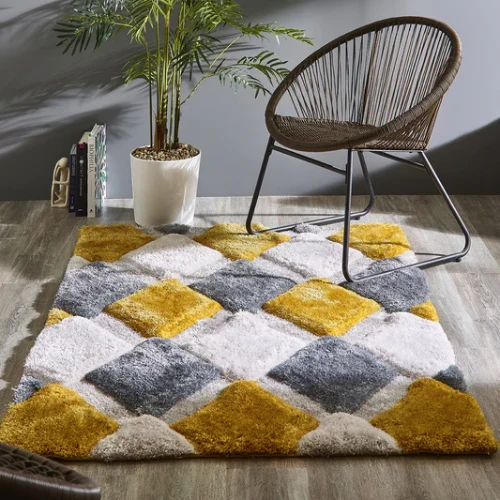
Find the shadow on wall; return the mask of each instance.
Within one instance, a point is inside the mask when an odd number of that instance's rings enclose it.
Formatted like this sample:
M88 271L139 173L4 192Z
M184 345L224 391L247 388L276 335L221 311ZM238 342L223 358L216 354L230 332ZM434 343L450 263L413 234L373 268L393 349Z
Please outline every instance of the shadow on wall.
M56 161L62 156L68 155L71 144L77 141L83 131L100 121L112 123L111 140L122 135L132 123L135 105L114 102L110 94L122 86L121 71L126 58L131 54L127 39L117 40L98 52L81 55L77 57L63 56L52 28L70 2L65 0L50 2L0 23L0 67L11 69L0 78L0 167L2 178L0 189L0 199L49 199L52 171Z
M121 77L123 65L139 48L132 49L126 36L108 42L95 52L91 50L75 56L63 55L60 47L56 47L57 39L53 29L63 13L71 10L71 0L44 1L44 4L25 12L12 15L12 7L1 7L0 12L0 67L10 69L3 72L0 82L0 172L3 180L0 186L0 200L48 199L53 168L59 157L68 155L70 145L78 139L82 132L97 122L105 122L111 125L109 145L110 165L117 165L120 176L129 171L121 165L128 162L129 140L146 140L148 134L145 104L147 93L144 87L139 94L124 90ZM255 16L271 13L291 1L283 0L272 5L266 0L242 1L245 11ZM137 138L140 127L142 139Z
M447 190L451 194L500 194L500 158L497 145L500 135L500 119L481 128L434 149L429 150L428 157ZM399 164L391 162L384 166L370 168L375 156L366 154L367 161L376 194L408 194L437 193L429 176L403 163ZM308 193L321 195L344 194L345 190L343 179L335 177L335 182L321 190ZM368 194L362 179L358 174L355 181L354 190L355 194ZM418 155L411 158L419 162ZM359 167L356 165L356 173L359 174Z
M148 93L123 89L121 77L123 64L134 53L126 37L106 43L97 52L89 51L74 57L63 55L52 29L65 12L70 12L72 0L31 0L31 4L37 6L28 10L14 0L6 0L12 7L0 8L0 67L9 69L0 80L0 174L2 178L0 185L0 199L47 199L50 191L50 181L54 164L62 156L67 156L69 147L82 133L96 122L105 121L109 123L109 131L115 135L109 139L110 175L117 182L109 182L116 195L124 196L128 189L129 181L128 152L148 138L146 101ZM241 0L242 9L255 21L271 21L281 10L305 4L306 0ZM313 0L317 4L326 4L330 0ZM335 0L337 6L347 0Z
M13 9L0 7L0 66L3 70L0 82L0 199L45 199L49 197L51 176L55 162L62 156L67 156L70 145L95 122L107 122L110 126L109 154L111 175L129 177L128 153L138 142L147 140L146 90L140 91L135 86L128 90L123 89L121 77L123 64L134 52L125 36L108 43L95 52L91 51L74 57L62 56L52 29L57 21L70 7L71 0L40 0L37 7L19 15L12 15ZM500 193L500 170L494 146L500 131L500 120L431 151L429 156L445 185L451 193ZM379 193L409 194L434 192L431 181L419 172L411 168L390 163L384 164L379 158L372 170L375 186ZM289 6L304 4L306 0L240 0L244 9L255 22L262 19L272 20L273 16ZM316 189L309 194L342 194L344 190L343 178L337 176L322 189ZM313 3L338 6L348 4L347 0L309 0L308 7ZM247 192L252 190L262 152L257 151L255 165L255 174ZM356 177L356 192L363 193L366 189Z
M452 194L500 194L500 158L498 152L498 142L500 135L500 119L483 127L429 151L428 157L448 192ZM414 194L430 192L429 186L433 185L428 176L410 167L399 167L396 163L394 167L384 168L376 173L373 177L374 183L390 176L396 186L400 186L404 191L400 193L395 193L391 188L391 184L387 181L383 183L385 188L379 193L403 194ZM412 170L412 176L407 171L408 169Z
M96 121L114 124L110 131L111 140L125 133L126 127L121 125L127 122L128 110L120 106L110 106L99 109L98 113L94 111L80 113L75 117L50 126L50 130L41 133L37 130L32 130L22 138L27 142L23 142L18 146L0 155L0 162L2 174L2 183L0 187L0 200L32 200L49 198L52 174L56 161L60 158L69 154L69 146L78 140L83 130Z
M311 0L276 0L272 1L268 0L239 0L239 2L242 7L243 11L251 17L268 16L287 8L295 6L301 3L311 3ZM344 3L349 3L350 0L314 0L314 3L319 4L325 4L331 7L333 3L337 5Z

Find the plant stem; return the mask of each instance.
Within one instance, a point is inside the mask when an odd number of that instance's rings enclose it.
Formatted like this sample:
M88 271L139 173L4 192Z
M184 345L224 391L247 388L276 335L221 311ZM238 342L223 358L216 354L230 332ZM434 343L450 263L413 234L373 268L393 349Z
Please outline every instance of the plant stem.
M157 59L157 71L156 75L157 80L156 84L157 90L156 94L157 100L156 106L157 114L155 124L154 150L158 153L164 145L164 140L161 136L161 132L159 128L163 122L164 118L161 105L163 98L162 94L163 90L161 83L161 65L160 50L161 46L160 41L160 30L158 13L155 14L156 19L155 26Z
M174 69L176 73L175 90L175 100L174 121L173 128L174 126L173 139L173 148L175 149L179 148L179 130L181 114L181 101L182 79L183 67L178 67ZM180 52L181 44L181 38L185 29L186 15L186 4L182 3L179 10L179 15L178 19L176 43L176 56Z
M74 13L58 24L59 45L65 45L64 52L72 48L72 53L86 51L91 40L95 39L95 48L125 30L134 44L145 46L145 54L135 55L126 63L124 76L126 83L136 79L148 79L149 127L149 142L156 152L178 148L180 144L179 135L182 106L188 101L206 80L218 75L223 84L227 79L233 87L250 87L259 92L269 92L255 76L244 70L259 72L273 84L287 74L284 61L280 61L271 51L263 51L253 58L245 57L233 63L227 53L241 38L254 37L262 40L268 35L285 36L310 43L303 31L279 27L274 24L245 23L239 0L71 0L75 4ZM195 64L200 68L201 78L183 100L183 78L191 73ZM224 28L236 29L235 34L218 38L215 32ZM156 41L149 46L148 41L150 33ZM177 18L176 26L172 26L174 14Z
M154 148L156 152L163 151L167 150L167 137L166 132L167 122L166 118L164 119L156 119L155 124L155 131L154 142L155 148Z
M169 75L171 60L170 35L170 18L173 6L173 5L165 5L164 24L164 44L163 49L164 53L163 62L163 82L165 95L164 96L164 101L165 107L164 109L166 122L168 120L167 116L167 111L169 102L169 98L171 99L170 106L173 107L172 99L170 95L170 80ZM167 124L165 132L168 138L167 147L168 151L172 149L172 142L171 138L172 130L172 120L170 119Z
M174 97L175 96L171 95L170 103L169 118L169 125L168 144L169 150L171 150L173 145L173 132L174 110ZM176 74L175 76L175 72L172 76L171 81L171 87L175 87Z
M149 107L149 146L152 147L153 145L153 98L152 81L151 60L149 50L147 46L148 68L148 85Z
M179 136L179 132L181 113L181 80L179 77L179 82L177 86L176 101L175 113L174 120L174 149L179 148L180 144Z

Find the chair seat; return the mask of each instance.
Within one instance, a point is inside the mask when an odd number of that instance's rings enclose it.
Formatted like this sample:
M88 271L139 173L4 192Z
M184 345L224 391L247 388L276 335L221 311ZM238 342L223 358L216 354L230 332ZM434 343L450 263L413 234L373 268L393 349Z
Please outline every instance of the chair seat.
M417 140L413 137L406 137L403 131L399 131L397 140L392 136L389 145L388 136L373 139L363 144L363 137L372 132L376 132L378 127L352 122L274 115L273 120L280 133L287 138L287 146L297 150L306 151L330 151L351 147L355 149L407 150L422 150L427 148L424 141Z

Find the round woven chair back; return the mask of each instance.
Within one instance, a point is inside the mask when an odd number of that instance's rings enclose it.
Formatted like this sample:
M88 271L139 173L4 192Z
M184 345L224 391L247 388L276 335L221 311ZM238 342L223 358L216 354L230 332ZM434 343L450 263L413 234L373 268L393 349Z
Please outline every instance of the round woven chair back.
M380 149L423 149L427 146L442 98L457 74L461 61L461 42L455 31L444 23L423 17L399 17L376 22L357 29L338 38L319 49L292 70L272 95L266 111L266 122L270 132L279 142L297 149L316 151L354 147L376 147ZM329 122L335 122L338 126L332 128L333 136L331 143L324 138ZM311 126L314 122L325 130L316 137ZM301 132L300 123L306 129Z

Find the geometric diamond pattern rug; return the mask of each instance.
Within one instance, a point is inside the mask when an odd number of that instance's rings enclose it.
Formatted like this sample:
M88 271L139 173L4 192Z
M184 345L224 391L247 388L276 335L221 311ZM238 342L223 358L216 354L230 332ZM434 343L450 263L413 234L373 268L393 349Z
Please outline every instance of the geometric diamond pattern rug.
M496 440L455 361L454 353L430 299L425 274L419 269L405 269L363 283L345 284L341 270L342 234L329 229L300 225L294 232L248 235L242 225L220 224L208 229L167 226L158 230L142 230L132 226L84 226L44 328L28 356L23 375L0 427L0 440L39 454L63 459L126 460L189 456L284 456L385 455L419 453L493 453L498 449ZM383 271L416 261L402 228L393 224L361 224L353 226L350 259L353 273Z

